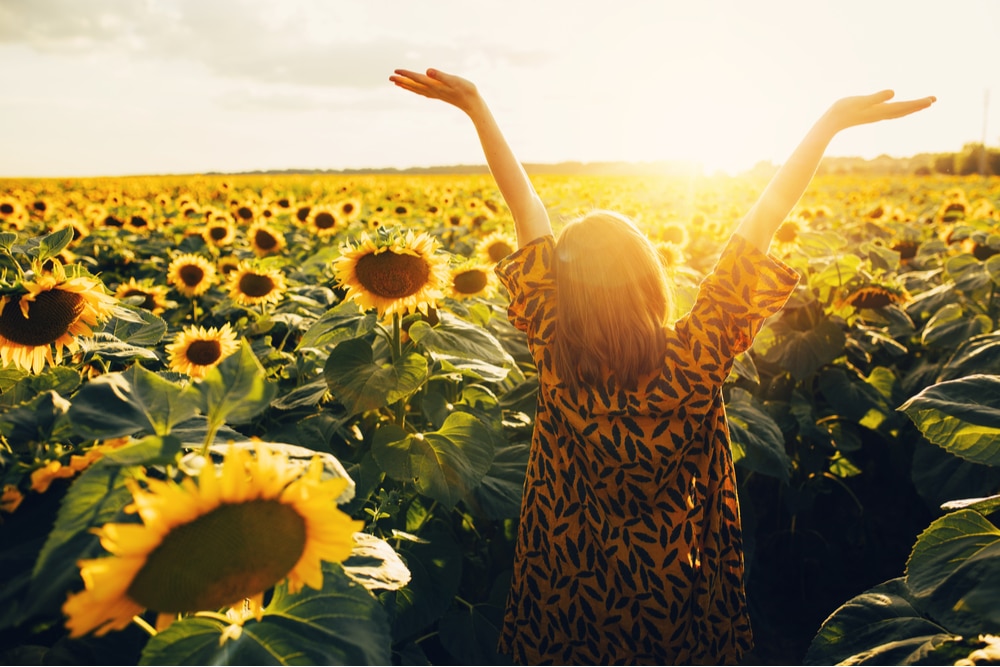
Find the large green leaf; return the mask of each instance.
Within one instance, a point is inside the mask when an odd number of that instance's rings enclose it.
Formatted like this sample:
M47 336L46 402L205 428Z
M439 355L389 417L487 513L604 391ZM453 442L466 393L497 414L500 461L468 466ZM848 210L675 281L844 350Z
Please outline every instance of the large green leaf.
M926 345L951 348L975 336L986 333L992 329L992 321L988 316L981 314L968 315L959 304L949 303L944 306L935 313L926 324L921 335L921 342Z
M760 350L766 360L777 364L789 371L796 380L803 381L810 377L820 368L843 354L847 337L839 324L825 318L816 324L814 328L804 331L795 330L784 319L771 323L758 338L761 346Z
M931 508L937 508L946 503L975 496L986 496L995 492L1000 486L1000 467L979 464L957 456L923 438L916 438L913 448L913 456L911 478L919 494Z
M979 513L972 510L964 509L947 514L933 522L918 538L906 566L906 584L915 599L920 601L930 616L954 633L965 635L984 633L1000 634L1000 607L995 603L1000 597L1000 531Z
M983 262L977 259L970 254L962 254L950 258L945 264L945 269L947 273L954 281L956 288L964 292L972 292L992 283L992 279Z
M481 481L493 462L494 448L490 432L477 417L463 412L454 412L446 418L440 430L423 433L408 433L393 424L384 425L376 431L372 444L372 455L390 477L413 484L418 491L452 508L462 497L468 495Z
M473 665L510 665L509 659L499 654L497 649L504 612L503 608L485 604L477 604L451 611L442 618L439 624L439 632L442 645L456 660L456 664Z
M194 416L198 409L198 393L189 386L174 383L136 364L124 372L101 375L85 384L75 395L69 411L69 417L77 434L86 439L100 439L147 433L167 435L175 425Z
M304 348L325 348L344 341L360 337L370 332L376 327L377 317L374 311L366 313L359 308L353 301L345 301L324 313L303 335L297 347L298 351Z
M290 594L284 585L278 587L261 620L247 620L237 638L220 641L226 625L213 619L189 618L176 622L149 640L139 664L148 665L203 664L208 665L372 665L391 663L391 642L388 618L381 604L363 587L353 582L338 565L325 564L323 587L317 591L308 587L296 594Z
M351 339L340 343L331 351L324 368L324 376L334 398L344 406L349 416L362 412L381 408L407 397L420 387L427 375L427 359L420 354L413 352L403 355L393 362L387 359L377 359L370 343L361 339Z
M355 545L350 555L342 564L344 571L351 579L370 590L396 590L406 585L411 580L411 574L396 551L384 540L366 533L355 533Z
M53 391L63 396L68 396L80 386L81 380L80 374L74 369L62 366L55 366L47 369L44 373L37 375L28 375L18 372L16 368L4 369L5 372L10 373L9 377L17 379L8 386L0 386L0 406L14 406L29 401L45 391Z
M784 482L789 481L792 462L784 448L784 437L779 426L751 395L745 390L735 387L730 392L726 407L732 444L734 462L742 467L775 477Z
M442 312L439 316L440 322L433 326L423 321L414 322L409 329L409 336L426 350L450 357L488 362L495 365L514 365L514 361L499 342L489 331L450 314Z
M974 375L969 377L943 382L928 387L907 401L898 409L906 413L927 439L954 454L973 462L1000 467L1000 376L986 375Z
M959 343L938 376L936 381L942 381L954 379L974 374L1000 374L1000 332L991 332L986 334L975 336Z
M885 412L889 410L889 406L877 389L868 383L856 372L849 372L841 367L824 369L819 375L818 382L820 390L827 401L841 417L851 420L860 422L872 410Z
M805 665L863 664L894 665L912 664L921 652L953 636L947 629L924 616L901 578L883 583L851 599L834 612L823 624L810 645L804 660Z
M69 402L55 391L47 390L25 403L0 414L0 432L15 450L25 450L27 443L41 443L58 440L69 435L69 423L66 417L71 407Z
M166 332L167 326L163 319L147 310L126 304L119 304L115 311L115 315L104 324L102 331L125 343L137 346L152 346L157 344Z
M401 554L412 573L412 579L407 586L397 591L385 594L394 603L393 638L409 637L423 632L451 608L460 589L463 570L463 553L450 529L433 527L420 534L427 541L406 543L401 549Z
M209 370L201 381L195 385L200 394L202 411L208 418L210 423L218 424L227 421L232 424L240 424L248 422L267 407L277 391L277 385L266 378L264 370L246 339L242 339L240 351L227 357L216 367Z

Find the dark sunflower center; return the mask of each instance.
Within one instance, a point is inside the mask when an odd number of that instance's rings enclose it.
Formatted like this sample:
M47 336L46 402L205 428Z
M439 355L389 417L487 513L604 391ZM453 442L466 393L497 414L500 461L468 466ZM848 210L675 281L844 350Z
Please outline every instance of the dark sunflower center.
M180 268L178 274L183 283L189 287L194 287L201 283L205 276L205 272L200 266L193 264L186 264Z
M279 199L277 203L278 203L279 207L284 208L289 208L290 206L290 200L286 198L281 198L283 199Z
M365 290L381 297L396 299L412 295L420 291L427 283L430 271L429 265L422 257L406 254L398 254L389 250L378 254L372 253L365 255L358 259L355 270L358 279Z
M454 276L453 283L454 289L461 294L475 294L484 289L487 283L487 276L485 272L479 269L464 271Z
M270 233L264 230L257 230L254 237L254 241L257 247L263 250L271 250L277 246L277 239Z
M301 222L305 222L310 212L311 208L307 206L305 207L301 207L297 210L296 215L297 219Z
M212 239L216 241L220 241L226 237L228 233L228 228L221 226L215 226L210 229L209 235Z
M185 355L188 361L194 364L202 366L208 366L213 364L219 360L222 353L221 343L217 340L208 339L210 340L195 340L188 345Z
M14 209L13 205L6 203L0 204L0 212L4 215L9 215L13 213Z
M315 216L314 222L315 226L320 229L332 229L336 224L336 220L333 215L327 212L322 212Z
M53 289L38 294L28 308L28 319L23 316L19 303L20 297L7 303L0 315L0 335L15 343L28 346L41 346L50 344L66 333L72 324L76 322L86 305L85 299L76 293Z
M492 262L498 262L514 251L506 242L498 241L490 245L488 249L488 254Z
M135 289L131 289L123 293L122 297L142 296L144 300L140 307L152 310L156 305L153 295L144 291Z
M144 218L140 216L132 216L130 220L130 225L134 227L139 228L145 227L148 225L148 221Z
M47 205L44 201L35 201L32 205L34 210L40 212L45 212L47 209Z
M263 297L268 295L273 291L275 287L273 279L266 275L254 273L246 273L239 279L239 289L242 294L251 297Z
M342 207L342 212L346 215L350 215L355 209L354 203L345 203Z
M253 215L253 211L248 207L242 206L237 209L237 214L240 219L247 220L252 219Z
M127 590L128 596L142 606L162 612L175 613L217 609L269 589L289 573L302 555L307 539L305 520L293 507L274 500L257 500L242 503L224 504L191 522L174 528L150 554Z

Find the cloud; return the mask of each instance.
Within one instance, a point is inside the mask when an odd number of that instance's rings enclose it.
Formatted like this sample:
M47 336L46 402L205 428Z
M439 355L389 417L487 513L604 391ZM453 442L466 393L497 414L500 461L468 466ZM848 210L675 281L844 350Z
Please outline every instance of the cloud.
M549 56L543 49L511 46L477 38L470 33L450 35L446 40L437 35L423 35L402 16L362 16L357 20L333 15L345 7L306 1L273 6L260 0L209 1L199 0L69 0L0 0L0 43L23 43L38 51L57 54L110 53L163 61L180 60L195 62L216 76L267 83L346 88L370 88L383 86L391 70L401 65L416 66L445 63L502 62L518 67L532 67L544 62Z

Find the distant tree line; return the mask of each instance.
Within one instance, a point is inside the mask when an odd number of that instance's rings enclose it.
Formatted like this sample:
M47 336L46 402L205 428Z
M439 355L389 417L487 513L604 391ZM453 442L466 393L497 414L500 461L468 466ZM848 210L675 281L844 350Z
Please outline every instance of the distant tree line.
M824 158L819 171L827 174L887 174L898 175L905 174L928 175L937 174L960 175L1000 175L1000 148L988 147L981 143L966 143L959 152L949 153L923 153L911 157L897 158L885 155L870 159L854 157L832 157Z

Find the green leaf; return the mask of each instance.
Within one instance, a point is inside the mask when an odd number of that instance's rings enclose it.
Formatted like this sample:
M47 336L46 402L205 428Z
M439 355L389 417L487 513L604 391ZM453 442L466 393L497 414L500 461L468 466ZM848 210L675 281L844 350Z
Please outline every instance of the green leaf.
M385 425L376 431L372 444L372 455L390 477L413 484L419 492L451 508L464 496L468 495L481 481L491 466L494 455L494 448L489 431L476 416L460 412L450 414L440 429L432 432L408 434L395 425Z
M14 406L30 400L42 393L51 390L63 396L69 396L79 387L81 380L80 374L74 369L62 366L49 367L45 372L39 375L25 375L15 369L9 369L14 372L8 377L17 379L10 386L0 388L0 406Z
M136 346L150 347L160 342L167 329L166 321L148 310L127 304L119 304L114 317L108 320L103 327L102 331L125 343Z
M961 306L954 303L945 305L932 316L923 329L921 336L922 344L950 348L954 348L962 342L971 338L990 331L993 327L990 318L982 314L967 316Z
M779 426L746 390L733 387L725 404L729 422L734 462L742 467L775 477L784 482L789 481L792 462L784 448L784 437Z
M427 376L427 361L425 357L415 352L403 355L394 362L387 360L376 360L371 344L361 339L352 339L340 343L331 351L324 368L324 376L334 398L344 406L349 416L369 410L377 409L406 398L419 388Z
M470 323L446 312L440 312L440 321L435 327L424 321L413 322L409 330L409 336L423 348L431 352L460 359L475 360L501 366L514 366L514 361L499 342L488 330Z
M945 264L945 270L952 278L957 289L966 292L972 292L990 284L992 280L990 275L983 263L970 254L962 254L950 258Z
M411 580L411 573L395 550L385 541L373 535L365 533L355 533L355 544L350 556L342 564L344 571L352 580L370 590L396 590L406 585Z
M959 509L969 509L974 510L983 515L986 516L1000 508L1000 494L987 497L977 498L970 498L952 501L942 504L941 509L948 511L953 511Z
M1000 376L984 375L974 375L968 377L936 384L926 388L899 407L916 425L927 439L956 455L973 462L1000 467Z
M167 435L175 425L194 416L198 409L198 393L188 385L178 385L136 364L124 372L101 375L87 383L78 391L69 410L69 417L76 433L86 439L103 439L143 433Z
M220 424L226 421L233 424L246 424L269 405L277 390L277 385L267 379L265 372L246 339L242 339L240 351L231 355L206 373L203 379L195 384L201 399L201 409L211 423Z
M1000 595L1000 531L979 513L972 510L964 509L947 514L936 520L919 536L906 565L906 585L915 598L924 604L928 615L956 634L1000 633L1000 608L995 604Z
M1000 332L992 332L970 338L959 343L938 376L937 382L954 379L974 374L1000 374Z
M304 348L325 348L347 340L358 338L373 331L377 323L377 315L373 312L364 313L353 301L349 302L345 301L324 313L303 335L297 347L298 351Z
M434 624L452 605L461 585L463 568L463 553L450 530L432 525L430 529L420 533L427 541L421 543L407 542L400 552L412 573L412 578L407 587L386 595L394 602L393 637L406 637L416 635Z
M73 239L74 231L72 225L68 225L41 238L38 243L37 250L34 254L39 262L43 262L59 254L62 250L66 248Z
M818 384L823 396L841 417L855 421L860 421L872 410L888 411L889 407L880 393L855 373L850 374L842 368L828 368L819 373Z
M784 319L774 322L768 327L770 342L763 354L766 360L779 364L783 368L789 371L796 380L802 381L810 377L820 368L843 354L846 341L846 336L839 325L828 319L823 319L811 330L799 331L792 328Z
M450 612L443 617L439 624L440 640L450 655L456 659L458 664L471 665L500 665L509 664L509 660L498 654L497 649L504 612L502 608L486 604L478 604Z
M805 665L864 664L902 665L912 663L908 658L928 646L953 637L947 629L924 617L903 580L899 578L885 582L848 601L833 613L823 624L810 645L804 660Z
M151 638L143 652L140 665L208 664L223 665L360 665L391 664L391 639L388 619L382 606L365 588L355 583L335 564L324 564L324 577L322 590L306 589L291 595L283 584L277 588L260 621L246 620L237 638L220 642L225 625L212 619L186 617Z
M56 392L49 389L28 402L0 414L0 431L15 449L22 449L29 443L40 443L56 440L65 435L68 428L67 414L71 407L70 403Z

